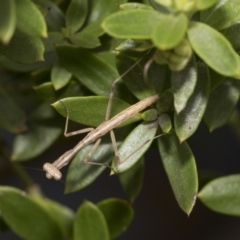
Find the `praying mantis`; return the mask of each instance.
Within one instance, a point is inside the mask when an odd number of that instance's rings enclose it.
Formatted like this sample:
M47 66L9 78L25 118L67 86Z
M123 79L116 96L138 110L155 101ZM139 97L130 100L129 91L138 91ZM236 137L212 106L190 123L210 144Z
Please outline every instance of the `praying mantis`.
M113 96L116 83L142 60L142 57L134 64L124 73L118 78L113 82L108 103L105 117L105 121L96 128L87 128L80 130L68 133L67 132L69 116L69 112L66 106L60 101L65 108L67 113L64 135L67 137L87 132L89 132L74 148L66 152L62 155L56 160L52 163L45 163L43 166L43 170L46 171L46 177L49 179L53 178L56 180L60 180L62 176L60 169L68 164L75 155L83 148L91 143L96 142L87 156L84 161L87 164L99 165L103 165L109 168L108 164L91 162L89 161L91 157L99 145L101 141L101 137L105 135L109 132L113 146L114 151L116 159L118 164L121 164L121 160L120 160L117 147L116 140L113 130L114 128L130 118L148 107L154 103L161 97L158 93L154 95L146 98L129 107L116 115L110 119L110 114Z

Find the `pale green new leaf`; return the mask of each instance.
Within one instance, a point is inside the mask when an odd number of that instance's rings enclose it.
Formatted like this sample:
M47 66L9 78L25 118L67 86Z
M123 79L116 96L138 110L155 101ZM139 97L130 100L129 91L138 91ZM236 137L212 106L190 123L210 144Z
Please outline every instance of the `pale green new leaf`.
M198 10L203 10L208 8L212 6L218 2L218 0L197 0L197 6L196 6Z
M163 16L159 23L157 23L154 29L152 36L153 43L157 46L156 47L162 50L166 50L171 49L178 45L183 38L188 26L188 20L187 16L183 13L179 13L181 14L175 15L171 14Z
M8 43L13 35L15 29L16 21L16 16L15 1L13 0L3 0L1 1L0 14L0 39L4 44Z
M208 207L212 210L221 213L236 216L240 216L240 177L239 173L234 175L224 176L225 177L218 178L210 182L205 186L203 188L199 193L198 196L201 201Z
M199 56L201 58L213 69L217 72L223 75L232 77L240 79L240 62L239 57L232 47L230 43L224 36L217 31L205 24L198 22L192 22L188 31L188 35L189 41L191 45L194 50Z
M118 12L109 16L103 21L102 26L106 33L116 38L127 39L127 38L134 39L150 39L156 26L155 24L162 20L163 15L153 10L141 9L133 9L129 10L126 10Z

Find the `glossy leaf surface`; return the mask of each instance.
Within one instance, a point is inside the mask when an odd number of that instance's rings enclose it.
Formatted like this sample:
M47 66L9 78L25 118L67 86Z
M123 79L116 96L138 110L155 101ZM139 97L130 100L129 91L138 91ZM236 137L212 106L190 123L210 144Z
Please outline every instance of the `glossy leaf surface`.
M207 106L209 93L209 74L207 66L202 62L199 62L197 66L197 74L198 74L195 88L192 94L188 100L184 109L179 113L175 113L174 120L174 124L176 132L180 141L182 142L188 138L195 132L203 117L205 110Z
M80 207L77 211L76 216L74 223L74 240L80 240L84 239L89 240L95 239L93 240L110 240L107 224L104 216L100 209L95 205L91 202L85 201Z
M192 22L188 31L188 37L191 45L195 52L214 70L219 73L223 75L232 77L236 78L240 78L240 68L239 57L234 50L231 45L224 36L217 31L210 27L205 24L198 22Z
M66 105L66 106L69 111L69 118L74 121L90 126L96 127L102 123L105 119L106 111L108 100L108 98L103 96L92 96L88 97L73 97L60 100ZM114 116L125 109L131 105L119 99L113 98L111 116ZM59 101L53 104L54 108L62 115L66 118L66 110L62 104ZM137 114L131 118L123 124L121 126L140 120L141 118L140 114ZM91 111L88 110L91 109Z
M86 48L90 49L93 48L97 47L101 45L99 38L93 34L89 33L85 31L81 32L79 32L71 36L70 39L73 44L79 47Z
M206 9L212 6L218 2L218 0L198 0L197 3L197 9L202 10Z
M91 184L106 168L105 166L98 166L84 163L84 160L90 152L94 145L95 144L90 144L82 149L72 160L67 174L66 180L65 193L75 192L84 188ZM114 155L112 143L104 138L92 156L89 161L97 163L109 164L111 161Z
M233 47L233 48L238 49L240 46L240 33L239 35L240 29L240 24L239 22L222 31L223 35L229 40Z
M28 0L17 0L16 3L16 9L17 19L16 26L20 31L25 33L25 34L30 36L47 37L47 27L43 16L39 10L33 2Z
M0 16L0 39L1 39L3 43L8 43L12 36L14 32L15 28L16 20L16 16L15 1L13 0L3 0L1 1Z
M127 229L131 222L134 214L133 209L129 204L128 202L115 198L111 198L102 201L97 204L98 208L100 209L104 216L106 220L108 226L111 239L114 239L124 232Z
M152 35L155 25L154 23L161 21L162 15L157 12L153 10L141 9L134 9L128 10L121 11L111 15L104 20L102 26L106 33L116 38L133 39L150 39Z
M118 151L120 159L121 164L118 164L116 158L114 158L112 165L113 170L117 173L120 173L125 171L131 168L140 158L147 150L151 144L155 135L157 131L157 126L156 122L143 122L140 124L132 131L121 145Z
M38 240L47 239L45 240L59 239L59 240L63 239L63 235L61 233L60 226L54 220L45 208L35 200L29 196L17 189L10 187L0 187L0 194L1 192L0 201L0 205L1 213L6 223L10 226L12 230L22 237L27 240Z
M0 89L0 112L5 116L0 118L0 128L2 128L10 132L15 133L19 133L24 131L28 128L27 127L25 123L26 119L25 113L23 111L13 100L7 93Z
M47 104L43 104L32 114L29 125L28 131L22 134L17 135L14 140L12 153L11 158L14 161L23 161L28 160L41 154L45 150L61 135L62 131L62 123L57 122L55 116L54 110Z
M181 13L177 15L174 15L170 14L163 17L162 18L159 22L154 29L153 33L152 38L153 41L156 46L157 47L162 50L167 50L173 48L178 45L183 38L186 31L187 30L188 20L185 14Z
M131 203L134 202L134 201L139 194L141 190L143 181L144 171L144 158L142 157L139 161L129 169L126 171L120 174L118 174L119 180L130 201Z
M174 96L174 107L177 114L178 114L185 108L188 101L194 91L195 88L197 83L197 71L195 58L193 57L186 67L181 71L177 72L172 72L171 81L171 88L173 92Z
M239 1L237 0L227 0L229 1L223 0L219 0L217 4L209 10L209 14L205 22L209 25L218 30L221 30L231 26L238 22L239 22L240 18Z
M186 142L180 144L178 139L175 133L172 133L157 139L158 141L159 150L163 163L164 167L169 179L173 192L178 203L180 207L186 214L190 214L194 206L196 200L196 196L198 189L198 179L196 165L194 157L190 148Z
M86 18L88 10L88 1L86 0L71 0L66 13L66 27L70 29L71 33L74 33L81 28Z
M199 193L198 196L201 201L208 207L212 210L221 213L236 216L240 216L240 206L239 202L240 196L240 177L239 173L234 175L224 176L225 177L218 178L210 182L205 186L203 188Z
M72 74L63 67L60 63L61 62L56 62L52 69L51 74L51 80L53 84L55 90L57 90L65 86L70 80L72 76Z
M239 99L239 83L234 80L230 79L227 78L224 82L213 91L210 95L208 104L204 117L204 119L208 126L210 130L211 131L212 131L226 124L232 113Z
M11 40L7 46L5 46L1 44L0 47L0 52L10 59L16 62L26 64L30 64L44 60L43 56L44 52L44 46L40 38L36 36L30 36L20 31L15 31L14 35L11 39Z
M109 90L110 92L112 82L118 77L115 71L95 55L89 51L84 49L78 48L71 46L63 45L57 47L57 52L61 62L66 69L72 73L77 79L93 92L99 95L104 95L109 96Z
M139 64L137 64L134 68L129 71L126 75L122 77L122 79L125 84L130 91L140 100L146 98L155 94L155 90L154 90L153 86L152 86L144 80L143 71L143 67ZM130 58L120 53L116 55L116 64L119 74L120 75L121 75L131 68L136 62L136 60L132 58ZM151 83L151 79L149 79L150 84Z

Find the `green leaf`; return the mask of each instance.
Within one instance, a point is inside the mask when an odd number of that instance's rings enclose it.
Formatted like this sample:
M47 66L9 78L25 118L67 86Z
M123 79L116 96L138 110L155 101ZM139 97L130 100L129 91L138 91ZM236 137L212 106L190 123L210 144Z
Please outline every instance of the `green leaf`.
M91 150L94 144L90 144L85 147L80 151L77 154L73 159L69 167L66 179L65 193L69 193L77 191L82 189L86 187L92 183L106 168L105 166L98 166L84 163L84 160L87 156ZM110 163L114 155L112 143L104 138L94 153L90 160L92 162L107 164Z
M154 122L143 122L136 127L127 137L121 145L119 149L118 150L120 160L120 164L118 164L116 158L113 159L112 166L114 172L119 173L123 172L131 168L142 156L148 149L150 146L157 131L157 123L156 121Z
M155 26L152 36L153 43L157 46L156 47L162 50L166 50L171 49L178 45L181 41L182 40L187 29L188 24L188 20L187 16L183 13L181 13L177 15L170 14L163 17L162 18L160 22Z
M213 91L210 95L208 105L206 111L204 115L204 119L210 130L211 131L212 131L226 124L232 113L239 99L239 87L238 82L234 81L233 79L229 79L227 78L224 82Z
M34 200L36 201L44 207L52 218L60 227L62 234L65 238L71 238L72 236L72 228L74 216L74 212L72 210L65 206L51 200L50 199L35 197Z
M14 61L25 64L30 64L44 60L43 56L44 52L44 46L40 38L36 36L30 36L20 31L15 31L14 35L11 40L7 46L0 44L0 52L4 54L5 56Z
M104 216L106 220L110 234L110 239L114 239L124 232L125 232L128 227L130 224L133 218L134 213L133 209L129 204L128 202L115 198L111 198L102 201L97 204L98 208L100 209Z
M57 47L57 52L59 56L61 62L65 68L69 71L82 83L93 92L98 95L102 95L109 96L110 89L113 81L118 77L115 71L95 55L89 51L84 49L78 48L71 46L66 46L62 45Z
M209 94L209 74L207 66L202 62L199 62L197 66L197 74L198 74L195 88L192 94L188 100L184 109L179 113L177 114L175 111L174 120L174 124L176 133L180 141L182 142L188 138L195 132L201 121L203 117L205 110L207 106Z
M69 111L69 118L72 120L85 125L96 127L105 121L106 110L107 108L108 98L103 96L90 96L88 97L73 97L60 100L66 105L66 106ZM125 109L131 105L119 99L113 98L111 116L114 116ZM62 115L66 118L66 110L62 104L59 101L51 105ZM123 126L129 124L136 121L140 120L141 118L140 114L136 114L128 120L120 125Z
M162 93L160 98L157 102L156 104L156 108L159 114L165 113L166 112L172 109L173 103L173 99L174 101L173 96L172 89L168 89L166 90Z
M141 190L143 181L144 169L144 158L142 157L135 165L126 171L120 174L118 174L119 179L121 184L129 199L132 204L136 198L139 194Z
M27 127L25 123L26 119L26 116L22 109L20 109L20 108L7 93L0 89L0 112L5 116L0 118L0 128L2 128L10 132L15 133L19 133L24 131L28 128Z
M128 39L126 38L135 39L150 39L156 26L155 23L156 23L162 20L163 15L153 10L141 9L132 9L118 12L109 16L103 21L102 26L105 32L111 36L122 39Z
M80 32L71 36L70 39L71 42L78 47L87 48L92 49L90 48L95 48L101 45L100 41L98 37L90 33L86 32Z
M236 78L240 78L240 68L239 57L225 37L217 31L210 27L205 24L197 22L192 22L188 31L188 37L191 45L195 52L214 70L219 73L223 75L232 77Z
M19 30L27 35L31 36L42 37L47 37L47 28L44 17L43 16L35 4L31 3L33 2L29 0L17 0L16 3L16 18L17 16L16 26Z
M9 225L12 230L24 239L29 240L48 240L57 239L61 240L63 238L60 226L54 220L47 210L33 198L25 194L26 193L14 188L10 187L5 187L1 186L0 189L0 207L1 213L5 222Z
M123 10L132 9L147 9L151 10L154 9L150 6L145 4L134 2L131 2L127 3L121 4L120 3L119 8Z
M183 211L189 215L192 210L196 200L196 196L198 189L198 181L196 165L194 157L190 148L186 142L180 144L178 139L175 133L171 133L158 139L158 144L159 150L163 163L165 170L167 174L173 191L176 199L180 207Z
M0 16L0 39L4 44L8 43L13 35L15 29L16 21L16 16L15 1L13 0L3 0L1 1Z
M150 82L151 84L151 80L150 78L148 84L144 79L142 72L143 74L143 67L139 64L136 66L127 73L122 79L125 84L130 91L140 100L144 99L155 94L156 93L154 89L149 83ZM130 58L124 55L125 54L118 53L116 56L116 64L119 74L120 75L121 75L131 68L136 62L136 60L132 58Z
M110 240L107 224L103 214L99 208L95 205L92 203L88 201L84 201L84 202L81 206L77 211L74 224L74 240L105 240Z
M48 31L61 31L61 29L65 27L65 17L60 8L55 4L50 1L40 0L35 0L35 2L41 6L46 8L50 10L46 16L45 19L47 23L48 27Z
M52 108L47 104L43 104L37 109L32 114L29 121L30 121L28 131L22 134L17 135L14 140L13 146L13 150L11 158L14 161L23 161L28 160L39 155L43 152L59 137L62 132L62 126L63 126L61 122L56 121L55 114Z
M110 0L112 1L106 0L98 0L94 5L88 20L88 22L92 23L93 22L100 22L106 17L119 10L119 5L127 2L127 0Z
M161 114L158 118L158 123L163 133L170 133L170 132L172 129L172 123L171 119L169 115L165 113Z
M186 67L181 71L177 72L172 72L171 81L171 88L173 92L174 96L174 107L177 114L178 114L185 108L188 101L195 89L197 81L197 71L195 58L193 57Z
M149 0L149 2L153 7L155 9L161 13L166 14L167 14L171 13L171 9L168 7L171 6L171 2L168 1L170 0Z
M205 20L205 23L209 25L218 30L221 30L231 26L240 21L240 16L239 1L237 0L228 0L230 1L223 0L219 0L217 4L209 10L209 12L208 16Z
M66 13L66 27L70 29L71 33L74 33L82 27L84 23L87 16L88 10L88 1L86 0L71 0Z
M0 234L3 232L7 231L8 229L9 231L9 228L7 224L6 224L2 218L1 216L0 219Z
M240 186L240 175L238 174L234 174L236 175L231 175L223 177L218 178L212 181L205 186L203 188L199 193L198 196L201 201L208 207L212 210L221 213L236 216L240 216L240 190L239 192Z
M221 75L213 70L211 69L209 69L210 79L210 92L211 92L216 88L224 81L226 77L222 75Z
M49 38L43 39L44 49L45 47L45 52L55 51L55 46L58 44L64 44L66 41L63 36L62 33L58 32L48 32L48 37Z
M57 61L54 65L51 72L51 80L53 84L55 90L61 89L63 87L68 84L72 76L72 74L63 67L59 61Z
M9 59L9 58L5 56L0 53L0 62L1 66L8 70L10 70L16 72L20 72L20 73L24 72L28 72L43 68L46 68L52 66L56 59L56 54L53 52L49 52L44 55L44 61L31 64L24 64L18 63ZM1 49L0 51L1 53Z
M198 0L197 3L196 9L197 8L199 10L203 10L208 8L212 6L218 2L218 0Z
M239 35L240 29L240 23L236 23L238 24L235 24L231 26L223 31L222 32L223 34L228 40L230 42L234 49L238 49L240 46L240 33Z

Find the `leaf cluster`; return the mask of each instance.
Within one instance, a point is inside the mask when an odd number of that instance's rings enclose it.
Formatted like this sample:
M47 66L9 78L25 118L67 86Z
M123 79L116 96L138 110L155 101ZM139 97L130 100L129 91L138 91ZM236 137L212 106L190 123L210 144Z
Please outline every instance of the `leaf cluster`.
M116 85L111 112L111 118L133 104L155 94L159 94L160 99L145 111L137 114L114 129L118 145L121 164L117 163L110 139L106 135L90 161L111 165L112 175L116 173L131 205L141 191L144 168L144 155L151 145L158 149L174 195L180 208L189 215L193 209L197 197L212 210L227 214L239 216L239 175L237 174L216 179L208 184L199 192L198 174L195 157L187 141L196 131L203 120L211 132L228 122L239 101L240 81L239 36L240 8L237 0L152 0L136 3L125 0L70 0L2 0L0 11L0 113L0 129L15 135L12 146L1 145L0 150L0 158L7 158L14 162L28 161L42 154L55 143L63 132L64 120L60 115L66 117L67 113L63 105L67 107L70 120L85 125L96 127L104 121L111 85L120 75L123 80ZM117 199L108 199L96 204L86 201L79 207L76 214L66 207L44 198L34 191L27 194L11 187L1 186L0 191L0 221L25 239L112 239L121 234L130 223L133 217L133 210L130 204L125 201ZM66 178L66 193L78 191L88 186L102 173L105 168L85 164L84 160L94 145L90 144L79 152L72 160ZM0 135L2 141L5 141L4 135ZM232 119L231 123L238 125Z

